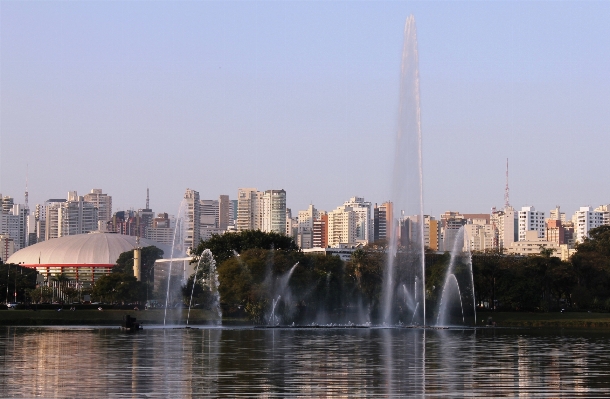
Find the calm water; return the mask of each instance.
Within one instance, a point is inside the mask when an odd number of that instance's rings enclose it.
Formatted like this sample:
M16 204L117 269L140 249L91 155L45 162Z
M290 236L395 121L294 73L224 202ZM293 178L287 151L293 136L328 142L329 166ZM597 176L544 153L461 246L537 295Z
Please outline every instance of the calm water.
M600 397L610 396L610 333L525 330L429 330L399 329L279 329L275 330L246 328L190 329L150 329L131 335L107 328L5 328L0 331L0 397L54 397L58 398L105 397L233 397L237 396L286 397L424 397Z

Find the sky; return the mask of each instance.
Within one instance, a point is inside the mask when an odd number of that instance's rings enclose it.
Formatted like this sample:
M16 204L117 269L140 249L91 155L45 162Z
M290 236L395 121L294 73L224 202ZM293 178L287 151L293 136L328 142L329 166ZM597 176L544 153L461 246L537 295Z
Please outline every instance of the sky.
M234 200L240 187L287 190L287 205L295 213L311 204L330 211L355 195L377 204L390 199L400 80L400 68L404 23L409 14L415 15L419 49L425 214L438 215L448 210L481 214L503 206L507 157L509 161L510 202L514 207L531 206L546 212L558 205L570 215L581 206L610 204L609 169L610 101L610 2L471 2L463 1L441 2L314 2L44 1L26 2L0 1L0 192L22 202L27 175L30 206L77 191L81 196L96 187L113 196L113 210L144 208L148 187L152 211L176 214L186 187L199 191L202 200L227 194Z

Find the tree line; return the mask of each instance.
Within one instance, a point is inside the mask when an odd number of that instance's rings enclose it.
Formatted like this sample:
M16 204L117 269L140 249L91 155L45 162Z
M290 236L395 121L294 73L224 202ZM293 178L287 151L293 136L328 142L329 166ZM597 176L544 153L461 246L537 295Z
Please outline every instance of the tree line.
M220 283L219 288L224 315L244 315L255 321L262 322L275 303L277 313L283 315L285 320L299 320L315 314L326 314L329 318L363 309L375 320L379 313L384 269L387 258L385 243L379 242L354 251L350 261L344 262L337 257L302 253L292 238L280 234L255 231L245 231L212 236L208 241L202 242L193 252L194 263L206 248L213 252ZM552 311L567 309L610 311L610 226L602 226L591 230L589 237L577 246L576 252L569 261L562 261L544 248L537 256L510 256L497 251L475 253L471 256L476 303L479 308L520 311ZM114 303L143 302L147 299L165 300L165 285L157 292L151 291L155 260L162 257L163 252L154 246L142 249L142 282L137 282L133 276L133 250L121 254L111 274L98 279L90 290L93 300ZM10 303L17 291L17 301L45 302L49 294L43 287L36 288L36 271L16 265L0 265L0 298L4 293ZM436 253L428 251L425 256L426 268L426 301L428 309L433 309L438 303L450 257L449 253ZM206 307L211 300L209 281L205 278L210 266L203 264L196 280L193 275L182 289L182 300L186 303L193 292L194 302ZM469 277L469 270L464 264L456 269L457 280L464 281ZM399 281L401 270L410 261L399 252L397 271ZM399 315L405 310L397 297L396 310Z

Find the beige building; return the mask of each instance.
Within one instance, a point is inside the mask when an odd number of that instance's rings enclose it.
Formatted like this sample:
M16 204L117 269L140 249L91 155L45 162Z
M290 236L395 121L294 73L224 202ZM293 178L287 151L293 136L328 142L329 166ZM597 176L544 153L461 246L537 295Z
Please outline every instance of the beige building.
M236 227L238 231L251 230L260 230L262 227L261 213L262 209L262 193L257 191L256 188L240 188L238 190Z
M320 219L320 214L318 210L313 206L315 205L310 204L307 210L303 210L298 212L298 234L297 243L301 249L306 249L313 248L313 233L314 221Z
M356 221L357 219L356 214L351 207L343 205L328 213L328 246L337 248L342 244L354 244L357 242L356 227Z
M107 194L102 193L102 189L92 189L90 193L86 194L84 197L84 201L91 203L98 209L98 221L103 223L104 225L112 219L112 197Z
M550 256L562 257L562 252L560 246L557 242L544 240L538 236L538 231L534 230L526 232L525 239L512 243L510 247L508 247L506 253L513 255L536 255L540 254L541 249L551 249L555 252Z
M0 260L4 263L6 263L8 259L15 251L14 245L14 241L9 235L5 234L0 234Z
M496 232L497 236L494 243L494 247L502 249L503 248L507 249L514 242L518 240L518 223L517 212L510 206L503 210L491 212L491 223Z

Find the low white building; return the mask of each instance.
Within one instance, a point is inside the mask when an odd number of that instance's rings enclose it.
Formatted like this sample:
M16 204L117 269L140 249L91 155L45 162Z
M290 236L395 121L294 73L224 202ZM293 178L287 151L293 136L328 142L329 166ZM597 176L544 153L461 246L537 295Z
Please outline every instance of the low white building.
M526 239L512 243L506 250L506 254L515 255L521 255L525 256L530 255L536 255L540 254L541 249L552 249L553 251L551 256L558 257L562 257L562 251L558 242L552 241L547 241L538 237L538 232L534 230L526 232Z

